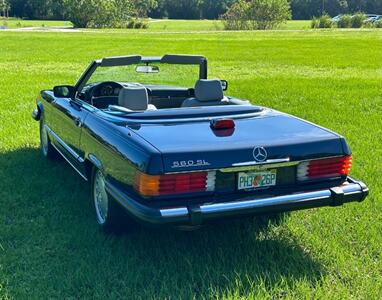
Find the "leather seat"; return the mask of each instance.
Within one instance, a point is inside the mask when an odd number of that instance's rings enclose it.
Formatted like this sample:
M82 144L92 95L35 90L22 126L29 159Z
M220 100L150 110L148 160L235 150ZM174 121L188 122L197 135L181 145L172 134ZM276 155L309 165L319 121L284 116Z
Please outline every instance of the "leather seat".
M149 99L146 87L140 86L135 86L133 87L125 87L120 90L118 98L118 105L132 111L137 111L156 110L155 106L149 103Z
M209 80L203 79L197 81L195 85L195 97L186 99L182 104L182 107L189 107L208 106L225 105L229 104L229 100L224 96L222 86L220 80Z

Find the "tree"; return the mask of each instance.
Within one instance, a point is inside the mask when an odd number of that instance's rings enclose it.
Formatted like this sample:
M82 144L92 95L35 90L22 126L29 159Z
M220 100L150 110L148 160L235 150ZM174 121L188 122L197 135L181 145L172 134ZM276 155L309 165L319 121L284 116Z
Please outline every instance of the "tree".
M9 12L11 7L9 2L5 0L0 0L0 16L2 16L6 18L10 17L9 16Z
M203 0L159 0L158 3L159 17L162 17L164 15L172 19L200 19L200 11ZM158 11L154 10L152 15L158 15Z
M133 0L133 2L132 3L137 17L147 17L149 11L153 10L153 9L157 8L158 4L158 1L156 0Z
M218 19L220 15L224 14L227 10L236 0L157 0L157 6L149 11L149 17L159 18L168 17L174 19Z
M31 19L63 19L63 10L64 12L63 4L63 0L8 0L11 6L10 12L13 16L20 17L25 17Z
M227 10L235 1L236 0L217 0L219 1L213 0L203 0L203 2L201 6L202 11L201 12L201 18L208 19L218 19L220 15L224 14Z
M98 28L107 27L121 27L120 24L127 21L133 14L133 6L130 0L64 0L64 3L66 14L75 27L94 27Z
M11 4L11 9L10 13L12 16L19 17L24 17L24 7L25 1L21 0L9 0L10 6Z
M320 16L325 12L332 16L340 14L352 13L351 14L361 11L368 13L382 14L382 0L291 0L291 7L293 15L293 19L309 19L315 16Z
M72 23L76 27L88 27L92 26L99 27L96 25L101 24L105 25L108 24L108 19L110 19L110 10L107 5L106 1L87 0L64 0L65 7L66 13Z
M23 18L36 19L66 19L65 11L76 11L76 15L82 14L84 18L93 19L91 24L100 23L96 20L105 20L98 7L109 9L104 13L109 14L111 9L112 13L111 19L107 16L107 26L112 26L110 20L115 23L125 22L126 18L135 17L146 17L148 14L150 17L161 18L167 17L175 19L217 19L236 3L242 2L249 3L256 2L253 0L102 0L98 1L90 0L89 1L81 0L76 1L72 0L0 0L0 15L10 15ZM353 14L359 11L369 13L382 14L382 0L288 0L290 3L293 19L310 19L314 16L320 16L325 12L332 16L340 14ZM96 19L92 16L88 13L94 13L98 14ZM9 4L5 10L3 8L3 3ZM271 5L274 0L264 1ZM80 8L83 7L85 8L81 13Z
M24 15L30 19L48 19L52 14L52 3L51 1L43 0L26 0L24 6Z
M248 14L249 18L253 24L254 28L263 30L267 29L271 29L277 27L291 18L290 6L287 0L254 0L249 2L249 7Z
M224 22L225 29L228 30L245 30L252 29L248 14L249 7L249 3L243 0L238 0L240 1L235 2L222 17Z
M114 10L113 16L114 22L114 23L118 22L120 23L127 22L132 16L134 9L134 4L130 1L132 0L114 0L113 10Z
M248 1L240 0L238 2L234 3L223 17L226 29L260 29L262 30L274 28L285 22L291 17L290 7L287 0L252 0Z

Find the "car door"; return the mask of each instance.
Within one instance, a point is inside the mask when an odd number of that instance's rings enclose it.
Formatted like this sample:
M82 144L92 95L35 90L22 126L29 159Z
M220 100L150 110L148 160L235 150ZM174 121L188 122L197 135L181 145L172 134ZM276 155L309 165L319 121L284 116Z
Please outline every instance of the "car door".
M67 98L57 98L51 103L53 108L50 112L49 124L51 131L50 131L52 142L64 156L73 167L82 174L85 174L84 157L84 153L80 146L80 142L82 127L82 125L89 111L82 105L80 100L74 100Z

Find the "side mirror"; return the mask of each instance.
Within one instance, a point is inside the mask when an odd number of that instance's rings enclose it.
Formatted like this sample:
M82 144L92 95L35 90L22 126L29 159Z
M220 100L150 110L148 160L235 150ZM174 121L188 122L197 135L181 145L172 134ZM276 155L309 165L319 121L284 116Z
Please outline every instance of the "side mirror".
M229 90L228 89L228 82L225 80L221 80L221 83L223 91Z
M75 94L75 87L73 86L67 85L64 85L60 86L55 86L53 89L54 97L59 98L74 98Z

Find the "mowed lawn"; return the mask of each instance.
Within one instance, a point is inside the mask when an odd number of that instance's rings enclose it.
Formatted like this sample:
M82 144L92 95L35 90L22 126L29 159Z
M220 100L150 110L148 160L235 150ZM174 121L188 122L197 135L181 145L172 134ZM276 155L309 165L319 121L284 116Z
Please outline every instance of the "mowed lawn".
M382 31L374 30L332 31L300 31L160 34L152 33L38 33L0 32L0 299L88 298L105 299L188 299L213 298L236 299L266 298L379 299L382 293L382 141ZM280 223L268 222L266 218L227 221L192 232L182 232L171 229L156 230L141 229L134 233L108 237L97 228L89 197L89 189L79 176L62 161L45 161L39 151L38 123L30 118L38 91L58 84L73 83L93 58L129 54L158 55L166 53L185 53L204 54L209 58L210 76L229 80L229 94L249 99L255 104L268 106L296 115L334 130L346 137L353 151L354 159L353 176L362 179L369 185L371 193L365 202L348 204L342 207L293 212Z
M7 19L3 18L0 18L0 26L4 26L8 28L14 28L35 27L65 27L72 26L71 22L67 21L44 20L27 20L15 18L11 18Z

